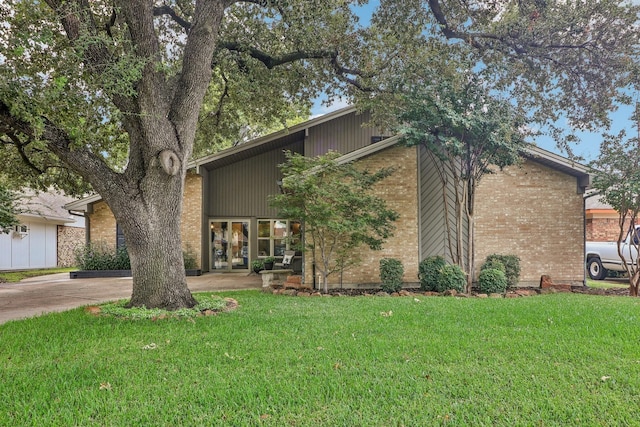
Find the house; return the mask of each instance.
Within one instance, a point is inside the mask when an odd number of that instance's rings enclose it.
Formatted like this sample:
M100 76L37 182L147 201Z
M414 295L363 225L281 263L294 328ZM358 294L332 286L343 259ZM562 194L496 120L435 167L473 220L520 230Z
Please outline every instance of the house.
M585 216L586 220L585 227L586 241L608 241L613 242L618 241L620 232L619 225L620 214L604 201L601 195L595 193L588 195L585 199Z
M31 190L25 190L23 195L19 200L17 206L19 224L12 229L9 234L0 234L0 270L13 270L70 266L74 264L74 250L85 243L85 226L83 216L72 216L63 206L75 199L53 191L37 193Z
M288 245L285 237L299 233L300 225L295 219L281 218L267 202L268 195L278 193L281 177L277 165L285 162L284 149L308 156L320 155L332 150L342 153L341 161L355 161L362 167L374 169L393 165L397 170L377 186L376 190L400 215L393 238L389 239L381 252L361 251L362 264L330 279L332 284L357 285L379 283L379 258L388 257L400 258L405 268L405 282L417 282L418 263L432 254L447 256L447 238L444 225L444 208L439 178L424 148L403 146L398 136L390 137L371 127L362 127L369 119L369 115L348 107L195 161L186 177L182 227L183 241L196 252L203 271L227 272L248 270L250 260L270 255L281 256ZM583 194L589 183L587 168L547 151L533 147L527 150L523 163L484 177L477 188L475 256L477 268L489 253L515 254L521 258L521 285L538 285L542 274L551 275L556 283L582 284L584 280L584 215ZM108 207L98 195L66 205L68 209L85 212L87 219L87 232L91 241L102 240L117 246L117 226ZM302 273L306 283L314 283L311 255L299 253L293 267Z

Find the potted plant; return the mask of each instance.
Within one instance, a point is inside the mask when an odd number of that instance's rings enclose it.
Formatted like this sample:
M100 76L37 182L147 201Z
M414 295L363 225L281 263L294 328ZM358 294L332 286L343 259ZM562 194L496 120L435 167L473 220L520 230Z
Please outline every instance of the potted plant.
M256 274L258 273L262 270L264 269L264 261L260 259L256 259L251 262L252 271L253 270Z
M267 270L272 270L274 265L275 259L275 257L271 256L267 256L269 257L264 258L264 269Z

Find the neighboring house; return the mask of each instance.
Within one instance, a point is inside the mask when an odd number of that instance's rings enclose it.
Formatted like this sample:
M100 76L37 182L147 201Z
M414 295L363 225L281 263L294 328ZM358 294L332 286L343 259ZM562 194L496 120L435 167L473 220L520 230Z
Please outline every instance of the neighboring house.
M84 217L71 215L63 206L74 199L55 192L42 192L36 193L31 190L25 190L24 194L20 199L17 206L19 225L14 227L9 234L0 234L0 270L11 270L41 268L50 268L60 266L70 266L74 264L74 250L85 243Z
M370 127L362 127L370 119L368 114L358 114L354 108L346 108L195 161L186 179L182 225L183 241L195 250L204 271L248 271L250 260L268 255L281 256L287 245L283 237L299 233L300 223L280 216L266 202L269 195L278 193L281 175L277 166L285 161L284 149L313 157L334 150L344 154L340 161L355 161L364 168L396 167L395 173L380 183L375 190L400 214L394 235L384 246L382 251L361 250L362 264L342 273L342 283L346 286L379 283L379 259L392 256L401 260L405 268L405 282L418 282L417 271L420 260L433 255L448 256L440 181L424 149L401 146L399 137L389 137ZM583 194L590 180L586 168L554 154L534 147L526 151L524 163L484 177L478 187L476 201L476 268L490 253L515 254L521 258L521 285L539 285L540 275L551 275L556 283L582 284L584 280L584 213ZM88 236L91 241L104 240L116 247L117 228L111 211L98 195L66 205L69 210L86 212ZM298 254L293 267L303 273L305 282L314 283L312 264L309 254ZM340 276L336 275L329 280L335 286Z
M587 241L608 241L613 242L618 241L620 231L619 224L619 220L620 216L618 212L605 202L600 195L594 194L585 197L585 215L586 219L585 232Z

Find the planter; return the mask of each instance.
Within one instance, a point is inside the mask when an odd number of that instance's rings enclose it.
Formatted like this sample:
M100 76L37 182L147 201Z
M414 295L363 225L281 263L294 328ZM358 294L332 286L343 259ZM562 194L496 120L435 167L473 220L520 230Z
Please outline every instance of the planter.
M264 265L264 269L267 270L272 270L274 266L274 262L265 262Z
M127 277L131 277L132 275L131 270L79 270L70 272L70 279L91 278L104 278ZM201 269L185 269L186 276L201 276L202 274Z

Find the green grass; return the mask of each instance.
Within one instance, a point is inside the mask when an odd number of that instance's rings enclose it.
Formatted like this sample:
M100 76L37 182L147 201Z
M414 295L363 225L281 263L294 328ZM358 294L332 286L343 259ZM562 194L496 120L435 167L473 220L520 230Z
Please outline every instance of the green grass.
M640 425L640 298L555 294L515 299L473 299L441 297L397 298L366 297L298 298L244 291L220 294L237 299L241 307L230 313L192 319L134 320L90 316L81 309L0 325L0 425L53 426L207 425L238 426L635 426Z
M14 271L0 272L0 282L4 281L11 283L18 282L26 278L41 276L51 274L68 272L73 271L77 268L71 267L67 268L61 268L39 269L18 271Z
M619 279L607 279L599 281L595 280L587 279L587 285L588 287L604 289L619 288L629 288L628 279L624 278Z

